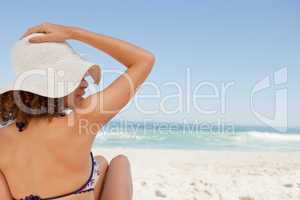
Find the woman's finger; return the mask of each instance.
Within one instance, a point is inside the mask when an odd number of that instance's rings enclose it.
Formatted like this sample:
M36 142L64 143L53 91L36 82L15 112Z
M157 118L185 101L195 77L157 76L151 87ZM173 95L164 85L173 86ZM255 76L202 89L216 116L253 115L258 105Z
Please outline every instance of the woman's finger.
M49 35L38 36L30 38L29 41L29 42L33 43L37 43L50 42L54 42L54 38L49 34Z
M47 31L42 27L44 26L40 25L38 26L37 26L30 28L25 32L21 38L23 38L33 33L44 33Z

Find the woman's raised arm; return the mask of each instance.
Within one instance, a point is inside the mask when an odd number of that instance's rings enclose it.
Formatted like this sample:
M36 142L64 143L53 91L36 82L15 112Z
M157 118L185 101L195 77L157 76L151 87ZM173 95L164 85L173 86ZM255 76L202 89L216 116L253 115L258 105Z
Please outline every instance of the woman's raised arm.
M90 96L83 100L80 108L89 112L78 112L79 119L87 119L90 124L98 123L100 125L104 125L120 111L129 101L134 95L139 87L145 80L151 71L155 61L153 54L141 48L127 42L107 36L80 29L73 29L72 34L72 38L81 41L94 47L108 54L117 60L125 66L128 69L122 74L107 87L104 90ZM90 110L87 108L93 108Z
M155 61L153 54L144 49L141 48L122 40L88 31L80 28L63 26L54 24L44 23L44 24L31 28L23 35L26 36L35 32L42 32L47 34L40 36L33 37L29 40L34 43L45 42L60 42L68 39L72 39L80 41L98 49L109 55L124 65L128 69L123 73L107 87L103 90L96 93L82 100L78 107L76 107L74 113L76 121L83 120L94 127L98 124L100 128L104 125L119 112L126 105L136 92L138 88L145 80L151 71ZM96 132L100 129L88 129Z

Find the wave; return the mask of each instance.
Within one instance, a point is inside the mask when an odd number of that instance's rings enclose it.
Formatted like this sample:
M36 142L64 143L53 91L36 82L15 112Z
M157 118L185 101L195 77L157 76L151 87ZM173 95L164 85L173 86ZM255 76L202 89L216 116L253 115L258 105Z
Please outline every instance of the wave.
M283 150L300 151L300 133L281 133L257 131L242 131L231 133L225 133L195 132L187 134L183 134L181 131L165 132L159 132L161 133L150 131L115 131L107 132L103 132L98 135L96 141L96 145L99 146L103 145L106 146L140 147L142 148L146 147L155 148L169 148L192 149L207 149L220 150L224 149L235 150L241 149L252 150Z
M259 140L264 140L281 141L299 142L300 142L300 134L294 134L296 133L291 134L285 133L281 133L265 132L261 132L251 131L253 132L248 132L247 134L252 137Z
M121 132L104 132L99 134L98 139L101 140L142 140L146 140L150 141L151 140L155 141L172 140L201 140L205 141L210 140L222 140L229 141L227 140L238 141L254 140L277 141L296 142L300 142L300 134L293 133L293 134L284 133L266 132L253 131L229 133L214 133L202 132L196 133L198 132L188 134L184 134L180 132L166 133L156 133L150 132L152 133L142 132L125 132L119 131Z

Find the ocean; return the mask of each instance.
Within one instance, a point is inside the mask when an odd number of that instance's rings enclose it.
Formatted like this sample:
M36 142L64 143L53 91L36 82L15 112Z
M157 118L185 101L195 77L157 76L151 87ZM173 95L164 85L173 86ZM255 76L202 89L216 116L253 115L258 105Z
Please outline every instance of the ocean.
M140 148L171 149L200 150L223 151L300 151L300 129L288 129L288 131L283 133L267 127L230 126L226 126L203 124L193 124L181 123L161 122L149 121L145 122L114 120L105 125L101 131L97 136L94 144L94 148L99 148L103 147L108 148Z

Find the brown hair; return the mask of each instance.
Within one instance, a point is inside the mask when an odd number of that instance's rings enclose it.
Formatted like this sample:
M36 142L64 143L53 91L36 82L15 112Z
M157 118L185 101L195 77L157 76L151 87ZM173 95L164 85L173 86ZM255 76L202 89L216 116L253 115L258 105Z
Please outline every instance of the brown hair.
M27 127L29 123L31 118L38 117L48 117L48 120L51 121L53 117L65 116L64 98L50 98L42 96L28 92L22 91L10 91L0 95L0 124L4 124L12 120L16 120L15 123L20 133Z

